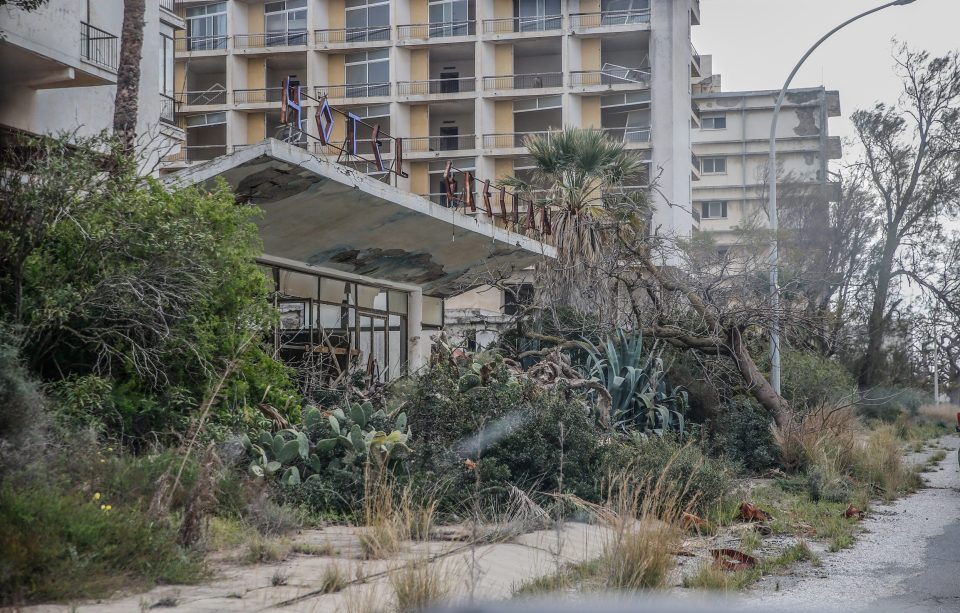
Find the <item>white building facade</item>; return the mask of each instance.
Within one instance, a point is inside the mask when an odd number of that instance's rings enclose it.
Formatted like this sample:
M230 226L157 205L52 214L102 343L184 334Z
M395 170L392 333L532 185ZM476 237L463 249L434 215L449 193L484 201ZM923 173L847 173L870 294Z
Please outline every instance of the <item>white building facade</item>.
M0 9L0 129L34 135L68 133L90 136L112 128L124 0L52 0L32 12L8 6ZM184 137L183 131L176 127L174 111L174 37L186 24L175 14L173 0L147 0L138 105L139 116L137 130L143 170L148 173L157 167L160 158L177 150Z

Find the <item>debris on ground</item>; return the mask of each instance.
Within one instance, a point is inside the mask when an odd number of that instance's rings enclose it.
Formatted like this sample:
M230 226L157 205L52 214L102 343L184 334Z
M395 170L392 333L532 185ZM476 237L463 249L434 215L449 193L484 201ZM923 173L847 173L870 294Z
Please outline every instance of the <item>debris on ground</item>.
M739 508L740 518L746 521L751 522L755 521L760 522L768 521L773 518L770 514L747 502L742 502Z
M724 570L730 571L749 570L754 568L758 562L757 558L735 549L724 548L722 549L711 549L710 552L715 560L715 564L720 568Z

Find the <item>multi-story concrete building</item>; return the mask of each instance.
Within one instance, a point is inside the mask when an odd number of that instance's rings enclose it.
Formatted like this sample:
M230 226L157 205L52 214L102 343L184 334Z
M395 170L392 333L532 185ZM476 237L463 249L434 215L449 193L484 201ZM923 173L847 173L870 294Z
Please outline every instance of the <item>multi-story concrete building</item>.
M674 206L658 206L658 224L682 235L689 235L693 224L690 209L692 162L689 133L696 116L691 101L691 76L699 76L699 59L690 42L691 26L699 24L699 0L370 0L178 1L178 10L188 26L177 42L176 88L187 145L168 165L171 170L214 157L274 135L280 127L281 80L294 74L312 95L380 124L383 131L404 139L404 170L410 175L397 186L443 204L446 196L441 177L447 161L490 180L521 173L530 166L523 139L572 125L599 129L643 152L658 171L661 190ZM303 128L315 136L317 128L310 119ZM325 152L316 142L308 143L316 152Z
M768 227L767 209L769 136L773 110L779 90L740 92L721 92L719 74L695 86L694 100L701 110L703 120L693 134L693 147L701 166L699 180L693 184L694 212L700 215L700 229L713 235L719 249L724 252L739 240L738 228ZM778 121L777 143L779 198L781 202L790 197L823 197L825 201L834 201L838 196L837 184L829 167L830 160L841 158L841 138L829 135L829 118L840 115L839 92L818 87L788 90ZM705 57L705 66L711 62Z
M0 9L0 129L39 135L72 132L85 136L112 129L112 124L124 0L54 0L31 12L8 6ZM186 25L175 13L173 0L147 1L140 83L138 130L144 171L153 170L160 157L178 148L185 133L175 125L173 93L174 33Z

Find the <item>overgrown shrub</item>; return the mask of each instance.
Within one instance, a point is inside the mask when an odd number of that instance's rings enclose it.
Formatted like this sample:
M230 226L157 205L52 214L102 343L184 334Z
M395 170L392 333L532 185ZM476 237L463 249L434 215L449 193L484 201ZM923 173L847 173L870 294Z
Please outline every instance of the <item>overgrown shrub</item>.
M46 441L44 434L44 426L47 420L44 410L46 402L36 383L29 375L20 363L18 353L15 347L6 336L0 334L0 478L9 470L18 468L30 463L43 451Z
M732 461L739 463L748 471L758 473L781 465L780 452L770 428L771 420L768 414L753 401L741 400L721 405L717 418L712 424L711 450L714 455L722 455Z
M782 393L795 409L801 411L825 404L836 404L845 400L849 402L855 400L857 388L853 375L839 362L812 352L806 352L795 350L784 350L782 354Z
M703 511L717 504L730 491L735 473L734 467L726 461L707 456L696 441L682 441L675 434L663 437L634 438L624 442L616 441L611 443L611 452L607 458L607 475L627 470L631 476L640 482L655 483L663 476L663 483L675 488L678 507Z
M28 489L0 486L0 604L73 599L105 595L120 589L147 588L157 583L190 583L203 577L203 567L199 560L177 546L175 529L148 519L136 506L112 504L104 498L95 499L95 493L84 495L63 490L55 486L38 483Z
M931 395L924 391L912 388L900 387L878 387L863 391L859 405L860 414L868 419L874 419L889 423L894 423L901 414L916 416L920 407L931 401Z

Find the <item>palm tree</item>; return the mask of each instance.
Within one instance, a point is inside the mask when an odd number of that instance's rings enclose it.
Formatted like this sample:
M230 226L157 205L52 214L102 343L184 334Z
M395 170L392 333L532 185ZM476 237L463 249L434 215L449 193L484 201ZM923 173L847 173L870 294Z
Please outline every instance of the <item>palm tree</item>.
M534 162L534 169L528 181L514 177L503 181L533 202L536 207L549 209L553 242L557 250L556 265L547 273L550 278L545 284L558 299L572 306L576 295L593 285L598 267L617 230L624 227L640 229L650 208L645 192L625 189L627 185L639 178L645 170L645 164L636 152L625 149L624 144L610 139L601 131L568 127L563 131L530 138L525 143Z
M114 132L127 155L132 156L135 148L138 111L138 100L140 77L140 72L145 20L145 0L124 0L124 13L123 20L113 123Z

